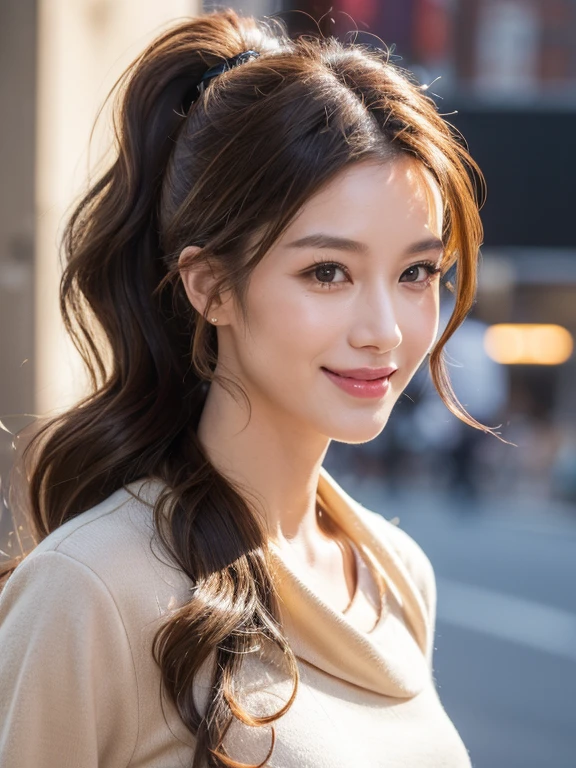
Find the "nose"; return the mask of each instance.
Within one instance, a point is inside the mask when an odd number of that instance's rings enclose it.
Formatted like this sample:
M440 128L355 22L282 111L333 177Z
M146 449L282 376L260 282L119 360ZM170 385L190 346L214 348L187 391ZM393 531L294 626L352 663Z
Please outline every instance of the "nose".
M353 315L353 321L350 334L350 342L352 346L360 348L365 347L372 347L379 352L386 352L394 349L402 343L402 333L398 321L393 300L388 292L382 289L373 291L370 296L364 295L358 297L358 302L354 308Z

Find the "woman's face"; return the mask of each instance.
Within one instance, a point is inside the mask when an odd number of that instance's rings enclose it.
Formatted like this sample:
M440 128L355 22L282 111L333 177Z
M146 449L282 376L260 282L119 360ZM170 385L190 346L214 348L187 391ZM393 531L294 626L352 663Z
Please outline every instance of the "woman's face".
M247 294L248 327L244 327L239 314L226 314L224 327L219 328L219 359L241 380L253 407L263 409L267 418L273 418L302 434L313 433L342 442L359 443L374 439L384 427L393 407L435 341L439 317L439 277L418 264L428 261L439 267L441 256L442 204L439 188L429 172L407 156L382 165L365 161L346 170L306 203L282 236L253 271ZM376 385L380 392L365 391L361 397L340 386L325 371L396 366L387 386ZM356 392L359 385L349 382Z

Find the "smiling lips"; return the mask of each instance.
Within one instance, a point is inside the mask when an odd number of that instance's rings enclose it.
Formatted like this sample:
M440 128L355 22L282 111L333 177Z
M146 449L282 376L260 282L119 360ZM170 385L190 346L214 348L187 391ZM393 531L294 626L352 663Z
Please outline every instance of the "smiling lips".
M324 369L340 376L357 380L370 381L387 377L391 375L398 368L391 366L393 367L381 368L362 368L342 370L328 369Z
M397 369L394 367L386 368L372 368L350 369L343 371L335 371L325 368L321 368L329 379L341 389L352 396L363 398L380 398L384 396L389 388L389 380L392 375Z

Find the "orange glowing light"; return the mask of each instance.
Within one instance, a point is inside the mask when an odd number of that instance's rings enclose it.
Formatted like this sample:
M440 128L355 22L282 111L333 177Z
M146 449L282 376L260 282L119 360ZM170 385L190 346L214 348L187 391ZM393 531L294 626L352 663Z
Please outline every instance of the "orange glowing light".
M484 338L484 348L489 357L498 363L507 364L559 365L569 359L573 351L574 346L573 337L567 329L561 326L552 324L496 324L487 329Z

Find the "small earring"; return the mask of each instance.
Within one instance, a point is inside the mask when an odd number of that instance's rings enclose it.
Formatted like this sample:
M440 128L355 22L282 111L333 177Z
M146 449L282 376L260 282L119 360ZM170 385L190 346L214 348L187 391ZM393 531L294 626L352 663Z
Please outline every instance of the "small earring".
M218 322L218 319L216 318L210 318L211 322L216 323Z

